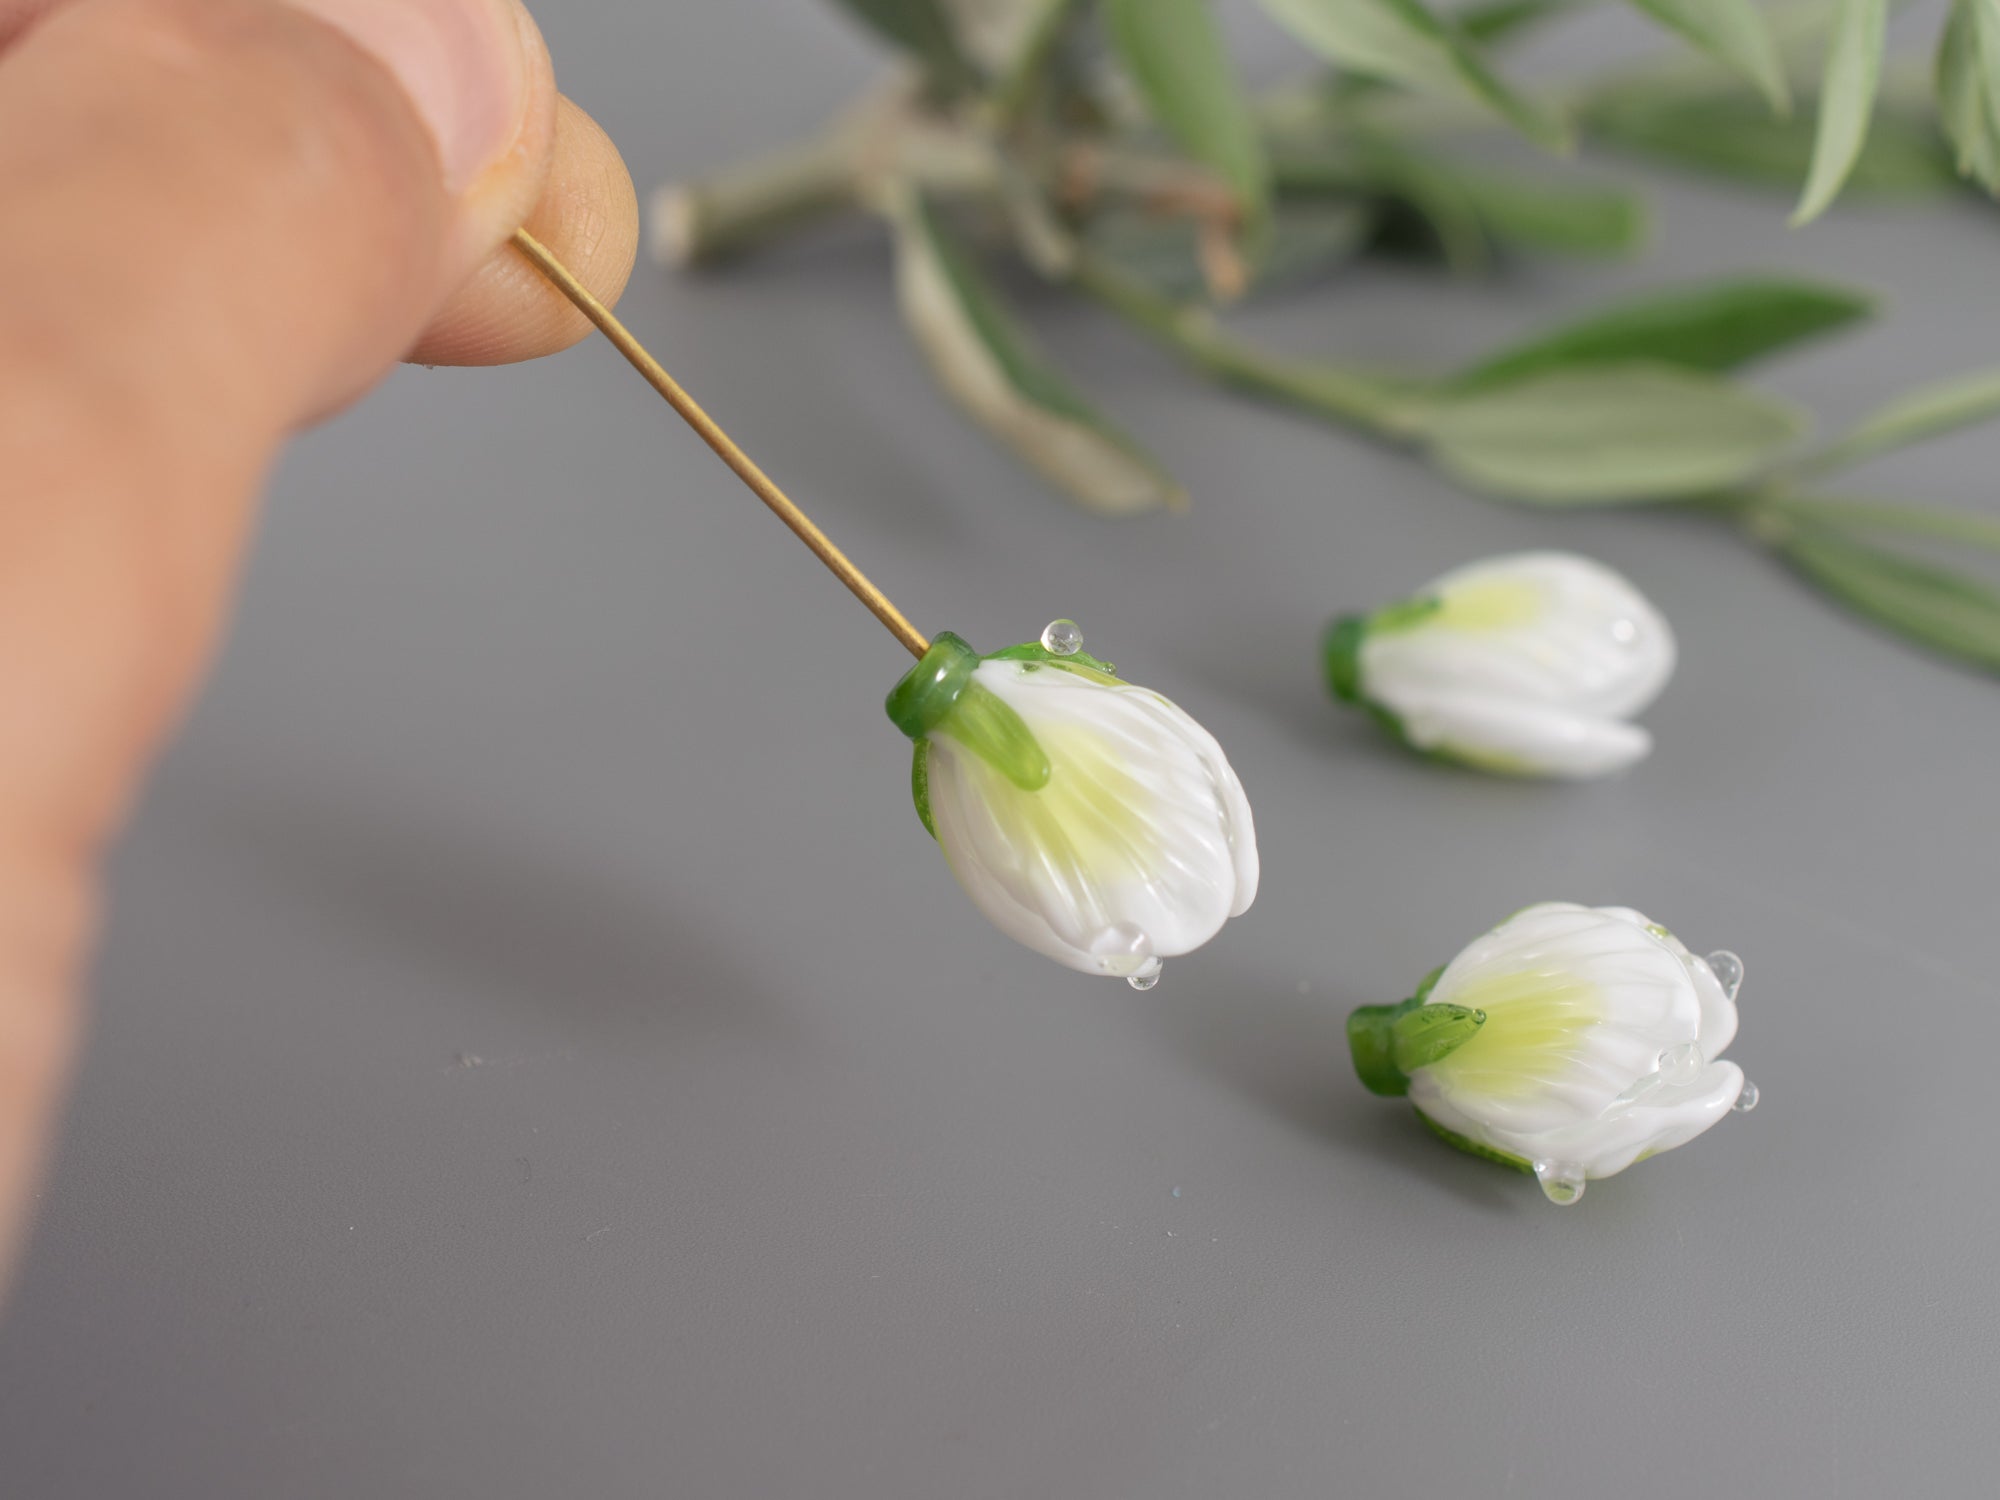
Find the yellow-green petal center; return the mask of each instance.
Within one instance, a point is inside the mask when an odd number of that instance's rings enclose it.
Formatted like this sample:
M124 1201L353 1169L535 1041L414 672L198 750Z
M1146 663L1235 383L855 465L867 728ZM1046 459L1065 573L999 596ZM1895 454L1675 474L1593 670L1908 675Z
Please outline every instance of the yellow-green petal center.
M1439 609L1426 624L1468 633L1495 631L1521 626L1535 619L1542 607L1541 591L1533 584L1522 580L1496 578L1455 585L1441 596Z
M1048 758L1051 772L1046 783L1034 791L1021 790L975 755L962 755L960 765L1014 847L1032 847L1051 871L1071 871L1095 883L1152 880L1162 865L1159 830L1148 813L1154 794L1129 771L1109 738L1082 725L1038 723L1033 729Z
M1602 1020L1605 1008L1597 988L1565 972L1519 971L1476 974L1450 991L1449 1002L1485 1012L1487 1021L1474 1036L1429 1069L1445 1089L1498 1098L1521 1098L1537 1093L1564 1070L1588 1031Z

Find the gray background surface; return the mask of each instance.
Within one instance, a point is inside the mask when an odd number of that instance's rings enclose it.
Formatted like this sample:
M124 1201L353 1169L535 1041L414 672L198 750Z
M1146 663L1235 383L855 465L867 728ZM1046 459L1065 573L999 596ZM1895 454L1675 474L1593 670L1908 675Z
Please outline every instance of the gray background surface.
M1062 1497L1973 1495L2000 1469L1993 1288L1997 686L1891 644L1821 603L1714 527L1660 515L1539 516L1474 499L1409 461L1190 382L1108 322L1035 302L1052 344L1189 482L1184 518L1106 524L1050 498L942 403L895 324L882 247L856 228L700 281L641 269L627 319L920 622L996 648L1073 614L1094 648L1184 704L1223 738L1258 808L1266 881L1255 909L1148 994L1070 974L1010 944L971 912L909 809L906 748L878 707L903 656L597 340L549 364L493 374L403 372L361 409L301 443L279 478L231 646L119 856L96 1026L26 1270L0 1328L0 1488L11 1497ZM1510 909L1553 897L1629 903L1748 962L1740 1057L1764 1106L1558 1211L1525 1180L1444 1149L1350 1077L1341 1018L1410 984ZM1626 780L1553 789L1443 772L1402 757L1323 702L1312 647L1327 614L1381 601L1470 556L1543 543L1583 549L1629 572L1672 616L1684 667L1650 717L1660 753ZM1662 180L1656 255L1629 268L1533 268L1480 288L1379 271L1246 319L1292 347L1366 357L1458 356L1626 286L1790 263L1891 294L1879 325L1770 371L1767 382L1839 421L1913 381L1995 361L1993 215L1967 202L1914 212L1854 205L1808 236L1785 231L1783 200ZM877 62L823 5L545 3L564 82L623 143L642 187L787 138L840 104ZM1908 452L1865 477L1885 490L1994 511L1990 431ZM1249 25L1253 60L1285 50Z

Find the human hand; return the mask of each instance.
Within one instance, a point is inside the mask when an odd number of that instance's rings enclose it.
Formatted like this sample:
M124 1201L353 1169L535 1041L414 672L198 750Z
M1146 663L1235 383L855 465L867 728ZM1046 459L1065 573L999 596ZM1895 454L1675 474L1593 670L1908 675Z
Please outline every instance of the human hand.
M290 432L358 397L401 356L429 363L492 364L550 353L582 338L589 326L502 242L523 221L609 303L623 289L637 243L637 204L617 151L586 115L558 95L539 32L514 0L0 0L0 595L0 1285L4 1282L75 1040L100 853L208 660L264 475Z

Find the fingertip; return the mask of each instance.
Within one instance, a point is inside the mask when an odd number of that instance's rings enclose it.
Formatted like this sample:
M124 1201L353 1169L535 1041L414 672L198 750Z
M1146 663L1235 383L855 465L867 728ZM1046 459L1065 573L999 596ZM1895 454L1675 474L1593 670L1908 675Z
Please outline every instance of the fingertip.
M510 146L486 165L458 194L457 224L445 260L448 278L444 288L457 289L466 276L489 261L545 194L557 151L557 120L560 98L555 83L553 63L538 24L521 0L500 0L516 24L527 80L524 106Z
M516 153L540 95L543 108L552 89L548 61L539 33L517 0L287 0L341 33L394 76L431 136L448 194L462 194L495 166Z
M615 304L628 282L636 258L640 229L639 207L630 175L610 138L586 112L567 98L556 98L553 116L553 146L541 196L523 223L607 306ZM521 257L504 245L449 299L406 358L427 365L493 365L541 357L573 346L591 332L590 324Z

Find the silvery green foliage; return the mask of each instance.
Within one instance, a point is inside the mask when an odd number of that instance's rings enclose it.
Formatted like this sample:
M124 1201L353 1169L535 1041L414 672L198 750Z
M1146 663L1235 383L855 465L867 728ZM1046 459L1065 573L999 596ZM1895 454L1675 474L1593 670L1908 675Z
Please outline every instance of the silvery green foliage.
M1955 0L1940 42L1936 70L1937 97L1942 124L1955 149L1958 171L1976 178L1992 192L2000 193L2000 0Z
M1671 39L1656 55L1597 74L1528 85L1503 56L1508 44L1581 8L1576 0L1259 0L1314 73L1258 91L1232 62L1210 0L837 0L904 60L901 78L812 142L663 196L661 247L676 264L704 264L837 213L872 212L891 226L903 317L947 396L1045 480L1091 510L1123 516L1182 505L1187 497L1162 463L1043 352L1010 296L1024 276L1098 303L1206 378L1419 453L1467 486L1501 499L1540 506L1679 505L1732 523L1830 598L1910 640L1980 666L2000 665L2000 595L1949 560L1923 556L1926 542L1996 543L1980 519L1845 497L1826 480L1884 446L1868 429L1814 450L1805 413L1746 382L1748 368L1863 320L1869 298L1797 277L1734 278L1631 297L1448 370L1395 374L1267 348L1235 332L1222 314L1237 297L1337 291L1339 269L1359 255L1431 256L1459 275L1487 275L1524 255L1600 258L1632 254L1645 239L1645 201L1633 184L1564 166L1501 169L1456 142L1469 129L1505 129L1557 156L1578 140L1796 193L1795 223L1817 219L1845 193L1911 197L1967 180L2000 190L2000 0L1952 0L1929 83L1914 94L1884 62L1887 0L1629 0ZM1991 413L1975 375L1913 413L1884 408L1896 443Z

